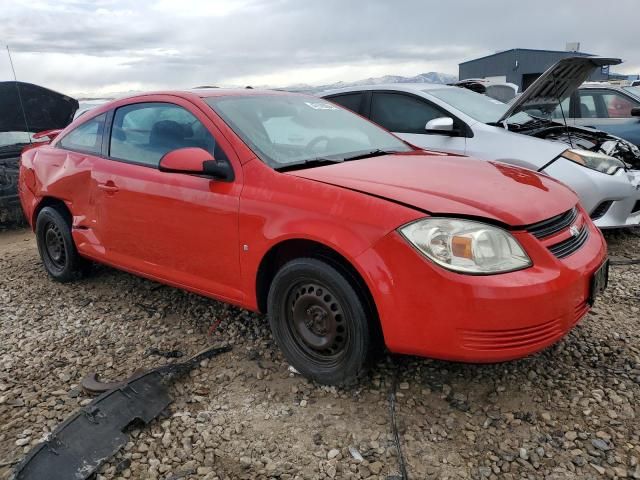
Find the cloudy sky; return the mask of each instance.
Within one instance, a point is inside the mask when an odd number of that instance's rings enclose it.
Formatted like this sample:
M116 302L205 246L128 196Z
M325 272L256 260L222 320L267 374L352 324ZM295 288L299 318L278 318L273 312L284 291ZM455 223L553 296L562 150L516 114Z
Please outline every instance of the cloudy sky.
M617 0L605 11L578 0L539 0L525 3L511 0L461 1L389 0L158 0L1 0L0 45L10 45L19 80L41 84L69 94L99 94L145 89L186 88L198 85L289 85L298 83L319 84L391 74L410 75L432 71L456 74L458 62L512 47L562 49L568 41L581 41L583 51L621 58L626 62L616 70L623 73L640 73L640 51L634 38L638 25L638 0ZM5 49L0 50L0 81L12 78Z

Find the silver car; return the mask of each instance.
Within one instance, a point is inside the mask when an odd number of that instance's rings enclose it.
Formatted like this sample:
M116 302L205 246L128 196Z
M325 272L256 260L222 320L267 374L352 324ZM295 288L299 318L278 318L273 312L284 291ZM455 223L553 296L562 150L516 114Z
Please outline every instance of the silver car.
M563 100L572 94L593 70L617 60L588 57L564 59L546 72L526 91L509 105L463 88L430 84L397 84L350 87L323 93L323 97L359 113L386 128L413 145L423 148L467 155L480 159L498 161L542 172L567 184L578 194L585 209L599 228L613 228L637 226L640 222L640 150L629 142L597 130L565 125L546 118ZM533 109L540 110L541 116L525 113Z

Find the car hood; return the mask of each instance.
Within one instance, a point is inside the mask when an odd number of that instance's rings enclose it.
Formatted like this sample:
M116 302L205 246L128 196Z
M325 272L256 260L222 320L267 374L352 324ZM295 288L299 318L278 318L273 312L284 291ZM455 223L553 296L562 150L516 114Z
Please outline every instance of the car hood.
M495 123L500 123L519 112L529 110L534 108L548 114L552 112L558 104L575 92L581 84L585 82L594 70L605 66L621 64L621 59L596 57L569 57L559 61L545 72L513 102L500 119Z
M0 132L35 132L65 128L73 119L75 113L79 106L78 101L70 97L37 85L22 82L9 81L0 83Z
M549 177L527 170L496 162L481 161L465 157L423 154L390 155L289 172L287 174L314 180L380 197L433 214L478 217L489 219L512 226L520 226L539 222L569 210L578 202L576 195L563 185Z

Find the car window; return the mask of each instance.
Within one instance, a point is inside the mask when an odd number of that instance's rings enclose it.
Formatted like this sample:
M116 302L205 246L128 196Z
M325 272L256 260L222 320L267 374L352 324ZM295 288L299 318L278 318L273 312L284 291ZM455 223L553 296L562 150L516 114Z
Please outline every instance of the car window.
M106 112L85 122L69 132L60 140L59 145L63 148L71 150L97 154L101 153L102 145L102 138L106 117Z
M597 92L585 91L579 91L579 97L578 116L581 118L598 118L598 109L596 103L596 98Z
M440 110L417 98L402 94L392 93L374 93L373 96L371 110L371 120L379 124L388 130L393 132L410 133L425 133L425 125L431 120L440 117L446 116L446 114Z
M165 103L144 103L129 105L118 108L115 112L113 120L109 152L110 157L135 163L157 167L162 157L170 151L187 147L197 147L202 148L210 153L218 160L227 160L226 154L216 145L215 139L202 123L186 109L177 105Z
M607 92L602 95L607 113L609 118L624 118L631 117L631 111L636 105L628 98L616 92Z
M330 97L326 97L326 99L338 104L354 112L359 113L361 112L363 98L365 93L359 92L355 93L343 94Z
M552 113L551 117L554 119L563 119L563 113L565 118L571 118L570 109L570 97L566 97L562 102L562 103L557 106Z

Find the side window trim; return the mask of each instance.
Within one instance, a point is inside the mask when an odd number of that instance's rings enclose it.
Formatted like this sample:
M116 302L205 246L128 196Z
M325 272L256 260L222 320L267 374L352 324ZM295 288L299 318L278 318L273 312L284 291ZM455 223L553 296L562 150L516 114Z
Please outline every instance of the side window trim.
M365 91L361 91L365 94L364 98L363 103L364 101L363 116L366 118L370 120L371 118L371 113L372 103L373 93L370 89Z
M112 125L115 109L112 109L107 112L107 115L105 121L105 126L103 130L103 135L101 149L101 156L108 159L109 146L111 137Z
M439 111L445 116L451 117L454 121L454 125L458 124L461 126L459 135L453 135L454 137L473 138L474 135L472 130L466 123L450 112L449 112L442 107L419 95L413 93L395 90L370 90L371 97L369 105L369 114L368 118L371 119L371 114L373 103L373 98L376 93L382 93L402 95L408 97L418 100ZM414 132L408 132L408 133L429 135L430 133L426 131Z

